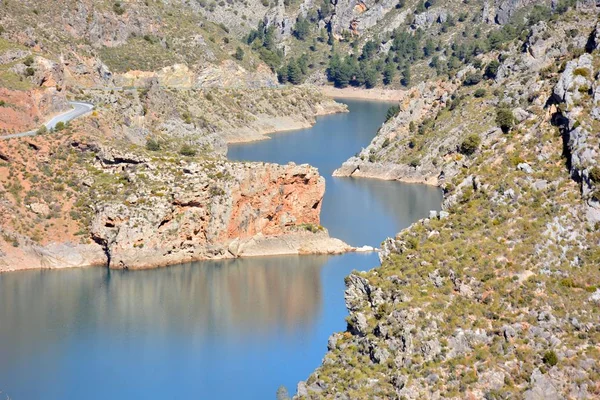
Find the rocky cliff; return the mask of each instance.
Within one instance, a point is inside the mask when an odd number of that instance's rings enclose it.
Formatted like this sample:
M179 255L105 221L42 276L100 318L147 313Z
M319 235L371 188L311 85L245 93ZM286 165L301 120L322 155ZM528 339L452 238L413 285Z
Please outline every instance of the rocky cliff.
M255 164L232 164L221 161L197 162L183 162L166 170L161 169L158 162L118 155L100 158L100 162L117 174L121 171L126 170L127 191L132 193L123 200L119 198L96 202L91 228L91 237L105 249L111 268L147 268L202 259L238 257L248 255L265 255L311 253L337 253L346 251L350 248L339 241L329 238L319 223L319 216L326 183L311 166ZM315 241L319 246L311 247Z
M63 137L49 146L42 136L19 144L16 140L1 143L3 157L0 166L0 194L2 213L0 247L0 271L37 268L59 268L98 265L130 269L149 268L197 260L283 254L326 254L350 251L350 247L338 240L330 238L319 224L319 216L325 188L324 180L315 169L307 165L234 164L219 158L179 157L171 153L153 154L134 149L129 151L119 150L93 142ZM33 151L40 164L27 160ZM11 156L5 155L18 149L21 155Z

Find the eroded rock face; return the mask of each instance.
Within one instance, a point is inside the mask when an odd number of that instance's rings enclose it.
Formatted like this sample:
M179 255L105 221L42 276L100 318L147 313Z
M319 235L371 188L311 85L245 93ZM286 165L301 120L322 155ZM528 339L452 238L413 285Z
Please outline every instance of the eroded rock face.
M307 229L318 230L320 209L325 189L325 181L314 168L307 165L233 164L225 162L207 163L183 163L170 172L159 171L149 162L127 161L126 157L109 157L123 161L106 168L126 168L130 180L136 182L143 170L154 174L158 182L171 182L158 197L149 193L146 184L124 201L106 202L97 206L91 232L95 241L105 247L111 268L146 268L201 259L236 257L240 255L255 255L263 253L284 254L308 252L327 253L348 250L343 245L334 242L333 247L318 250L311 243L312 234ZM279 236L290 234L287 241Z
M498 1L495 2L496 7L495 22L501 25L503 25L509 22L511 17L520 9L527 6L532 4L539 3L539 1L533 0L504 0Z
M3 133L7 134L23 132L32 129L36 129L52 115L69 109L69 105L66 99L65 93L53 88L42 90L16 91L9 90L5 88L0 88L0 98L11 106L0 107L0 137Z
M79 38L86 38L93 46L98 48L104 46L113 47L125 44L132 35L143 36L144 34L153 33L157 30L157 26L152 21L136 12L132 12L126 13L121 19L115 12L103 11L95 7L92 1L78 1L66 27L66 31L74 37Z
M593 119L597 119L600 114L598 88L597 72L594 67L594 60L592 54L584 54L577 58L566 63L564 72L560 76L553 92L554 100L559 103L561 110L556 113L562 117L556 119L562 130L569 161L570 172L574 179L580 182L581 193L586 204L586 219L593 224L600 222L600 204L598 200L597 191L598 182L594 182L591 176L591 171L597 167L598 149L598 138L593 133L592 121L586 118L586 108L590 108L589 115ZM587 50L594 51L595 41L590 40L592 47ZM592 35L596 36L597 28Z
M328 22L330 25L332 33L337 36L341 35L345 31L352 31L357 35L376 25L390 11L396 7L397 1L390 0L376 1L372 0L362 1L353 0L349 1L345 0L334 1L335 12Z

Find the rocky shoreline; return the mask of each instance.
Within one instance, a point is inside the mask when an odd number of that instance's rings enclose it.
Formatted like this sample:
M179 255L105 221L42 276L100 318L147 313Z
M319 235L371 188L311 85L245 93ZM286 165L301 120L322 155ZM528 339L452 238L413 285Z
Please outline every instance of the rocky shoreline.
M136 260L126 268L133 270L154 269L192 262L227 259L289 255L332 255L358 251L361 250L350 246L338 239L332 238L325 232L314 233L308 232L298 232L271 236L258 235L247 239L234 239L227 245L222 247L223 253L213 256L202 255L198 256L191 255L166 258L158 258L154 256L132 255ZM65 243L54 243L44 246L29 244L22 246L19 252L4 253L3 262L0 266L0 274L20 271L102 267L109 267L113 269L123 269L119 266L113 266L109 264L109 258L100 244L79 244L67 242Z
M390 181L395 181L414 184L424 184L432 186L440 187L440 181L437 175L425 175L406 165L391 164L385 163L376 164L360 163L351 159L343 163L341 167L335 170L333 174L334 177L348 177L372 179L376 179Z
M314 126L318 117L348 112L347 106L336 102L332 101L325 104L318 104L314 114L309 117L301 115L293 116L278 116L274 117L266 116L262 116L257 120L255 129L250 129L242 128L234 134L228 136L227 143L232 144L246 143L271 139L268 135L281 133L310 128Z

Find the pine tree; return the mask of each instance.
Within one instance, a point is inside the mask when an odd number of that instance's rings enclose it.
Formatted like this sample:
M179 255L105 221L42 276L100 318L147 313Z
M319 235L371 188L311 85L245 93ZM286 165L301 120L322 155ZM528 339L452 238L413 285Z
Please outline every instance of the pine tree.
M288 79L288 67L286 66L284 66L277 70L277 74L278 80L281 84L283 84L287 83Z
M411 82L411 73L410 68L407 64L403 69L403 73L402 74L403 76L401 80L401 84L406 87L410 86Z
M309 59L308 55L305 53L298 59L298 66L300 69L303 76L307 74L308 73L308 69Z
M365 85L367 89L375 87L377 83L377 74L378 76L376 69L372 67L368 67L364 73L364 75Z
M387 63L383 72L383 82L386 86L392 83L395 75L396 68L393 63Z
M427 57L433 55L436 46L431 38L428 38L423 49L424 55Z
M310 25L309 21L301 16L299 17L298 17L297 21L294 27L294 35L297 39L302 40L304 41L308 36L310 32Z
M288 65L287 70L287 77L289 82L295 85L301 83L303 78L301 69L300 68L297 63L294 59L291 59Z

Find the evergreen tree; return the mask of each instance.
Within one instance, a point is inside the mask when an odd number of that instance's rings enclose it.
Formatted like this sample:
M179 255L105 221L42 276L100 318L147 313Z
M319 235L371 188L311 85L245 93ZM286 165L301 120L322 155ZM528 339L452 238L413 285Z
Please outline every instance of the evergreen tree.
M354 72L351 65L347 60L348 56L340 65L334 80L336 87L343 88L347 87L352 79Z
M275 26L271 25L265 32L263 40L263 47L264 47L271 50L274 48L276 43L275 38Z
M423 49L424 55L427 57L433 55L436 46L431 38L428 38Z
M341 60L339 54L336 52L334 52L330 59L329 64L329 66L327 70L327 76L329 81L334 81L341 66Z
M376 69L373 67L367 67L367 68L364 73L364 79L366 88L372 88L376 86L377 85L378 75Z
M287 83L288 79L288 67L286 66L284 66L277 70L277 74L278 80L281 84L283 84Z
M302 16L298 17L297 21L294 27L294 35L297 39L305 41L304 40L309 36L310 30L310 24L308 20L309 19L304 18Z
M411 82L411 73L410 68L407 64L403 69L401 84L406 87L410 86Z
M287 69L287 78L289 82L295 85L301 83L302 81L303 75L302 77L302 72L297 62L293 59L292 58L289 62Z
M300 69L303 76L305 76L308 72L309 67L308 66L309 62L309 58L307 54L303 54L298 60L298 66Z
M377 50L377 44L373 41L368 41L363 47L361 56L361 60L370 60L375 54Z
M391 63L387 63L385 67L383 73L383 84L388 85L392 83L395 75L396 69L396 67Z

